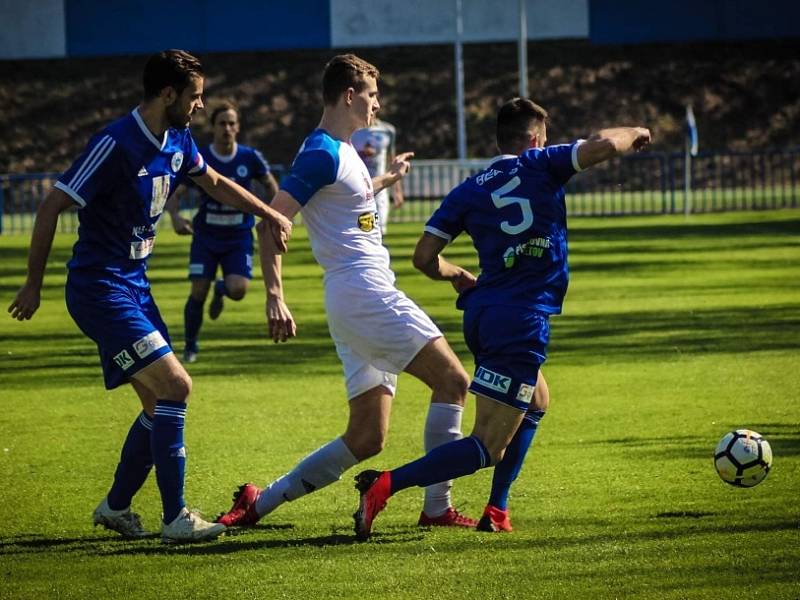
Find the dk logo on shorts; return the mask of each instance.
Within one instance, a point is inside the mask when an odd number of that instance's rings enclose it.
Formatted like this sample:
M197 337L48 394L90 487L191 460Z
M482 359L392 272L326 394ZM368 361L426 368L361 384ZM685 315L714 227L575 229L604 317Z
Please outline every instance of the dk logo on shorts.
M359 215L358 220L358 225L361 230L366 232L370 232L374 229L378 219L378 214L373 212L366 212Z

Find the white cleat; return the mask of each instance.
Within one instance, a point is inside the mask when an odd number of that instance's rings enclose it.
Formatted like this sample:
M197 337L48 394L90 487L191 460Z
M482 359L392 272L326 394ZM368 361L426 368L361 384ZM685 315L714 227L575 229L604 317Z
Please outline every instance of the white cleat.
M123 510L111 510L105 497L93 512L93 522L94 526L101 525L107 529L115 531L126 538L142 538L152 535L143 528L139 515L130 511L130 507Z
M218 523L210 523L204 520L196 514L189 511L184 507L171 523L162 525L162 542L167 544L178 543L189 543L213 540L226 530L225 525Z

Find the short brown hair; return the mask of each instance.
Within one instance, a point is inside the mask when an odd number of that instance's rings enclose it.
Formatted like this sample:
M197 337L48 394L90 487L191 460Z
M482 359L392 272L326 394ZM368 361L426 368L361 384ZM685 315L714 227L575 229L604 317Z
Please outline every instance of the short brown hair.
M222 113L230 110L236 113L237 117L237 121L241 119L239 110L237 106L233 101L227 100L223 100L216 104L212 112L210 117L210 121L211 125L214 125L217 117Z
M323 100L326 105L335 105L341 96L349 87L359 92L364 89L366 77L371 77L377 80L380 74L376 67L353 54L336 55L325 66L323 77Z
M185 51L176 49L171 49L160 52L149 57L144 69L143 77L144 99L149 100L158 96L165 87L173 87L178 94L182 93L194 77L204 77L203 67L199 59Z
M496 136L498 148L503 152L528 139L528 132L534 122L538 125L545 122L548 117L547 111L543 108L527 98L515 97L505 103L498 111Z

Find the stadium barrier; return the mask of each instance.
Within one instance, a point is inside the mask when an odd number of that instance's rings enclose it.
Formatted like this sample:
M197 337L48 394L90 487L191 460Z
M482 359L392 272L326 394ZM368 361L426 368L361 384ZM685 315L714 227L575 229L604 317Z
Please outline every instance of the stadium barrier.
M618 158L575 176L567 185L567 202L569 214L577 216L600 216L674 214L757 209L797 208L800 203L800 148L782 151L702 153L690 160L691 186L687 192L685 184L685 155L678 153L641 153ZM406 203L400 210L393 211L391 218L393 222L423 222L448 192L467 177L485 167L487 160L415 160L411 171L403 181ZM0 174L0 233L23 233L31 230L36 209L57 178L59 173ZM61 216L58 231L69 232L77 228L77 211L71 210ZM181 209L191 212L197 207L197 190L191 188L181 200ZM285 172L282 166L276 165L272 168L278 178Z

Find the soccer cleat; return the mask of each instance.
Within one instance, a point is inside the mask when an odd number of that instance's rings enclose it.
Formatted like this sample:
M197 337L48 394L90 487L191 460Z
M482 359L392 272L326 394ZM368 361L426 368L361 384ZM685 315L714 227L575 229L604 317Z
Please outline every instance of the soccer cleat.
M224 306L224 295L216 293L216 286L215 288L212 299L209 305L209 309L208 313L211 320L216 320L220 315L223 310Z
M356 483L355 487L360 493L359 507L353 515L355 525L354 529L357 539L364 541L370 538L372 524L378 513L385 508L388 499L391 495L391 474L387 471L366 470L358 474L355 478Z
M242 527L254 526L260 518L255 508L261 489L251 483L247 483L240 486L233 496L233 505L227 513L221 513L215 521L229 527L237 526Z
M508 510L502 510L491 505L487 505L482 516L477 525L476 529L480 531L491 532L512 532L513 530L510 520L510 516Z
M207 541L215 539L226 530L225 525L218 523L210 523L204 520L196 514L183 507L177 517L170 524L163 524L161 534L163 543L171 544L176 543L187 543Z
M93 522L94 526L101 525L107 529L115 531L126 538L140 538L152 535L143 528L139 515L131 511L129 507L123 510L111 510L105 497L93 512Z
M183 355L183 363L188 364L196 362L198 357L198 352L186 349L185 348Z
M478 520L463 515L451 506L443 514L436 517L429 517L424 511L419 514L418 526L433 526L458 527L475 528L478 524Z

